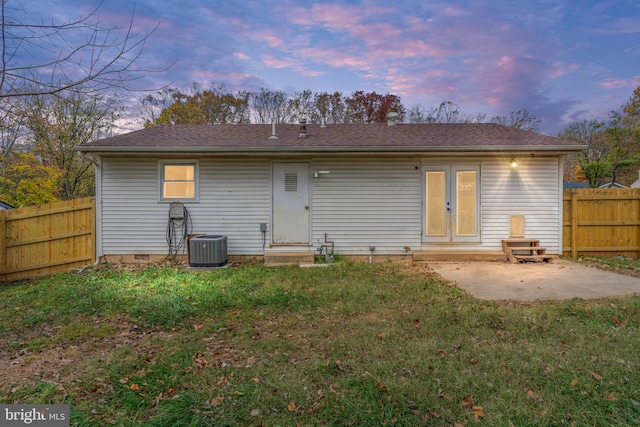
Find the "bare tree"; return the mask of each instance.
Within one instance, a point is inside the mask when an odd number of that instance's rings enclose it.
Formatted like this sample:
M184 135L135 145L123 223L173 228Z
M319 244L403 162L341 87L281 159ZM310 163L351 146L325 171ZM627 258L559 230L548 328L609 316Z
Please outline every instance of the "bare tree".
M98 15L102 2L89 14L75 21L61 22L34 21L17 1L9 7L11 0L0 0L0 36L2 43L0 54L0 98L12 98L37 95L50 95L65 91L73 90L92 93L106 88L125 91L133 90L132 82L141 77L141 73L149 71L135 68L147 40L157 27L142 35L133 32L135 6L126 27L122 30L117 27L104 26Z
M519 129L535 132L538 130L543 120L537 118L529 113L525 108L524 110L512 111L508 116L496 115L491 118L491 122Z
M53 95L42 95L31 97L25 107L25 127L28 131L28 137L31 146L29 150L38 157L43 165L53 167L62 172L56 193L57 197L63 200L94 195L94 169L91 163L79 155L75 148L78 144L109 136L115 126L115 122L122 116L124 109L117 94L104 92L86 95L78 91L66 91Z
M412 106L408 112L407 119L408 123L479 123L483 122L486 116L483 112L475 115L461 111L460 106L450 101L443 101L436 107L432 107L427 110L423 105L417 104Z
M300 121L300 119L306 119L309 123L320 122L320 115L314 104L314 97L312 92L309 88L302 91L296 91L289 100L288 105L288 110L291 121Z
M289 97L284 91L272 91L268 89L261 88L260 92L251 93L250 99L252 108L254 113L254 122L259 124L280 123L290 123L292 120L289 109Z

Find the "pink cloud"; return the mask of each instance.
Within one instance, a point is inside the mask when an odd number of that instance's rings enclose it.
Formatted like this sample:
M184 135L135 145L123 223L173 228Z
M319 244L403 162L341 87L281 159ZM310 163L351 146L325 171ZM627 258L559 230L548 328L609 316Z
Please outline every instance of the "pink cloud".
M599 86L605 89L635 88L640 86L640 76L637 76L625 79L613 78L606 79L599 83Z

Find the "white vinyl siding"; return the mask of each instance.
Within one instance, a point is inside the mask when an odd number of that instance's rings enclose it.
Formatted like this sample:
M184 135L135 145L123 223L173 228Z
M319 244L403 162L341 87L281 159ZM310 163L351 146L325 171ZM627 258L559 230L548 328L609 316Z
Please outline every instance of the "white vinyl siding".
M437 245L445 250L484 251L501 251L501 239L509 238L510 215L524 215L525 237L540 239L540 244L551 254L559 253L561 227L560 170L558 156L523 156L518 158L518 168L510 169L510 155L489 155L447 158L426 157L422 158L357 158L317 157L306 159L310 166L311 249L317 249L324 241L325 232L328 240L335 241L336 254L369 255L369 246L375 246L375 254L405 254L405 246L410 251L433 250L434 246L422 241L424 200L423 167L428 164L479 164L480 242ZM192 232L227 236L229 255L260 255L264 253L260 223L268 224L266 245L271 235L271 158L255 159L242 158L226 159L200 158L198 162L199 202L184 202L193 222ZM169 204L158 201L159 176L158 165L161 159L117 158L103 158L99 191L101 216L97 222L102 238L102 255L161 254L169 253L166 238ZM318 170L330 172L313 177Z
M267 160L205 160L199 160L200 193L199 202L184 202L191 218L193 233L228 235L228 254L262 254L262 235L258 224L269 222L269 164ZM158 202L158 159L136 159L104 158L102 173L102 224L103 254L168 254L166 238L169 204Z
M527 156L517 157L518 167L513 170L509 164L510 157L497 157L483 161L482 170L482 236L483 246L492 250L501 250L501 239L509 238L510 215L524 215L525 238L540 239L540 245L546 248L548 254L560 254L560 230L559 223L561 216L560 208L561 204L559 186L560 179L558 157Z
M328 171L330 172L312 179L312 218L313 244L316 248L324 242L324 233L327 233L327 239L335 241L336 254L369 254L369 246L375 246L375 254L405 254L405 246L413 250L420 250L421 212L421 194L419 160L405 159L349 160L325 160L317 159L312 163L313 171Z

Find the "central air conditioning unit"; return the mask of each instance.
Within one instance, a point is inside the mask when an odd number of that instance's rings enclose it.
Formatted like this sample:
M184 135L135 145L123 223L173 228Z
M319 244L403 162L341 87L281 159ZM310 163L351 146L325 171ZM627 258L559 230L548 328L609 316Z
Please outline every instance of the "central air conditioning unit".
M228 261L227 250L227 236L211 235L199 235L189 239L189 263L190 267L220 267L226 265Z

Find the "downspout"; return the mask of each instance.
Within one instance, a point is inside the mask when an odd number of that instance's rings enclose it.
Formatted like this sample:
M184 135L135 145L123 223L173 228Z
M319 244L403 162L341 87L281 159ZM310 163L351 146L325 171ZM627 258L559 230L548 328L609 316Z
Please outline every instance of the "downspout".
M102 199L101 194L102 190L101 179L102 174L101 173L102 158L100 157L95 158L87 156L84 152L79 151L80 156L94 165L95 177L95 198L96 202L95 223L95 252L96 261L93 263L81 269L82 270L88 267L95 267L99 265L102 251Z
M564 191L563 187L564 177L564 162L566 155L559 155L558 159L559 163L558 167L559 181L559 194L558 213L559 211L558 220L558 234L559 238L558 247L558 256L563 256L564 252L563 241L564 243L563 234L563 225L564 221L563 217L564 205ZM575 242L571 244L575 244Z

